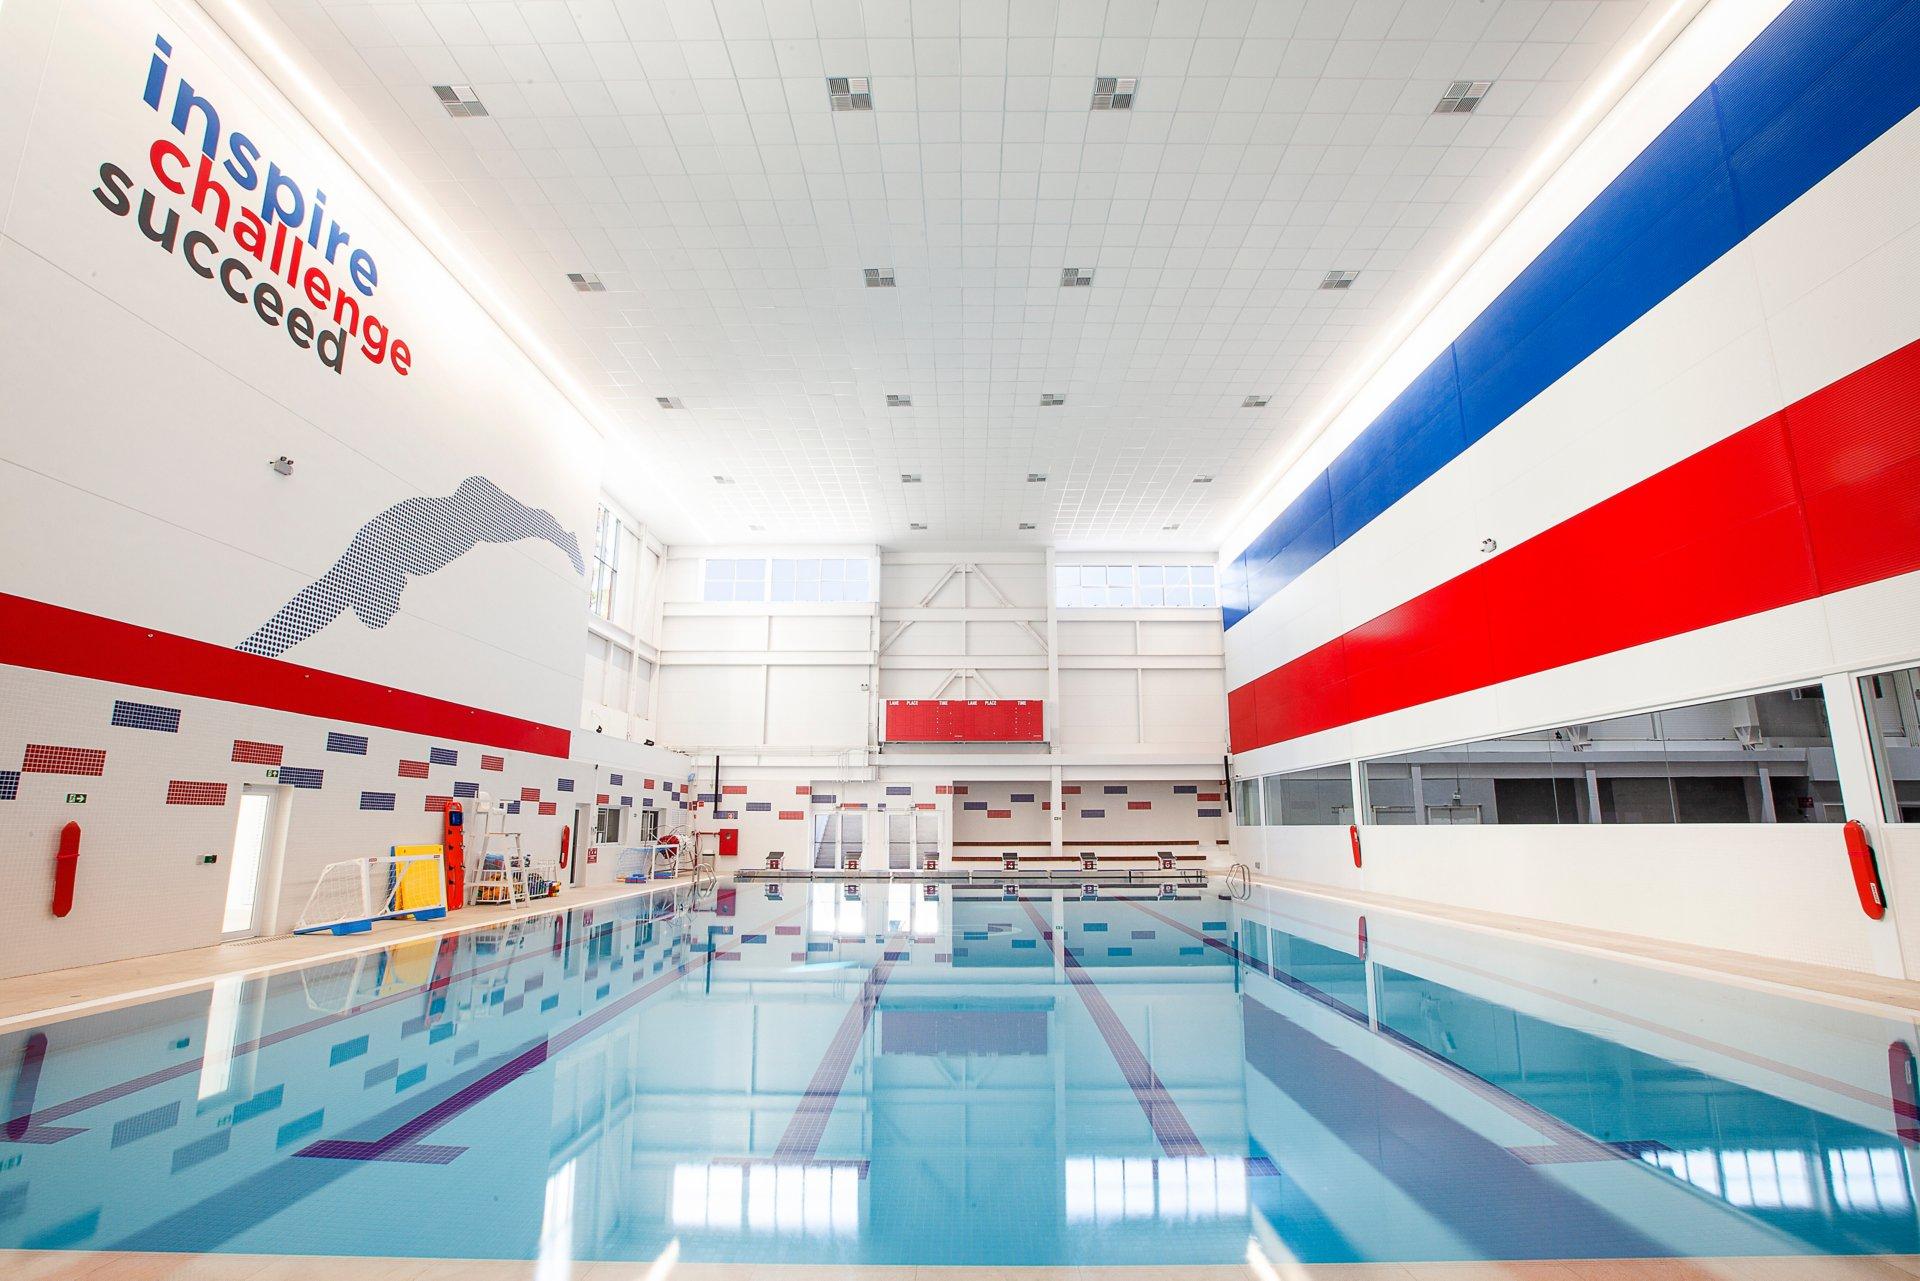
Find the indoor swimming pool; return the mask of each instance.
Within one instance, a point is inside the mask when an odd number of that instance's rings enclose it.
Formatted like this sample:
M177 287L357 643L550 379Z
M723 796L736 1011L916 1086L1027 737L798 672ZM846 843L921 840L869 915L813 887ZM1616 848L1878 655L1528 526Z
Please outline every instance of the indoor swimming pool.
M155 1001L0 1031L0 1248L541 1259L546 1277L588 1260L1007 1265L1194 1264L1266 1259L1324 1262L1920 1252L1913 1191L1915 1026L1912 1018L1785 995L1278 890L1044 890L878 881L723 883L698 895L684 887L394 946Z

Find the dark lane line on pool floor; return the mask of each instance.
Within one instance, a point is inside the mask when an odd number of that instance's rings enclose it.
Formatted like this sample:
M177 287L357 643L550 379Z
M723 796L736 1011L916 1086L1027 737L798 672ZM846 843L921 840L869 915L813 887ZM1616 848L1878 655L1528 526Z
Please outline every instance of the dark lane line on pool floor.
M1206 1156L1205 1148L1146 1057L1096 983L1077 959L1055 939L1052 927L1027 900L1020 902L1050 951L1062 958L1069 978L1135 1096L1164 1152L1169 1156Z
M905 942L901 936L891 936L883 946L882 956L863 981L860 993L847 1012L812 1077L774 1152L773 1161L784 1163L808 1163L815 1158L828 1121L838 1101L854 1059L870 1025L880 996L897 962L907 954L894 946Z

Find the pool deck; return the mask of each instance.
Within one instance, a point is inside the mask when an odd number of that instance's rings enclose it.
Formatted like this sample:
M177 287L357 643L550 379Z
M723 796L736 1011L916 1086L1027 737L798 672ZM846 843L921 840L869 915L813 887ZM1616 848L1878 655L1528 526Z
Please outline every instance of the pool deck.
M1788 1257L1396 1264L1165 1266L1067 1267L913 1267L762 1264L749 1265L633 1262L577 1264L542 1272L536 1262L226 1255L177 1255L0 1251L0 1275L14 1281L449 1281L707 1281L1133 1281L1907 1281L1920 1276L1920 1256Z

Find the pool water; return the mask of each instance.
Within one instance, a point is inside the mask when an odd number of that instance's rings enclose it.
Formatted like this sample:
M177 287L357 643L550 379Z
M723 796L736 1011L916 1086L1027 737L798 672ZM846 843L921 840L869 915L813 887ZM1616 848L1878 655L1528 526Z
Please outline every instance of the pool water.
M1914 1199L1913 1020L1775 994L1281 891L1023 891L912 883L794 881L683 888L434 939L0 1035L0 1247L542 1258L559 1278L576 1259L1032 1265L1235 1262L1250 1251L1309 1262L1920 1251Z

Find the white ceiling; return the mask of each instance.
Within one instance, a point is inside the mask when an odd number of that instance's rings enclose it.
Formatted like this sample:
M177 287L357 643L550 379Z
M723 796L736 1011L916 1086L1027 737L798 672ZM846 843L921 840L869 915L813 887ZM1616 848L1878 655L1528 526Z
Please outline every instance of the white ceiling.
M646 473L613 481L646 518L648 485L668 483L704 526L662 531L679 541L850 541L1209 547L1300 428L1646 18L1647 0L676 0L501 0L487 3L262 0L343 90L342 110L388 149L631 438ZM1095 75L1139 76L1132 112L1090 111ZM826 77L871 76L872 112L830 112ZM1449 81L1496 82L1475 114L1432 114ZM471 84L491 115L450 119L429 86ZM866 289L862 268L892 267L896 289ZM1062 267L1094 268L1091 288L1060 288ZM567 272L597 272L607 292L576 293ZM1317 289L1335 269L1361 273L1349 292Z

